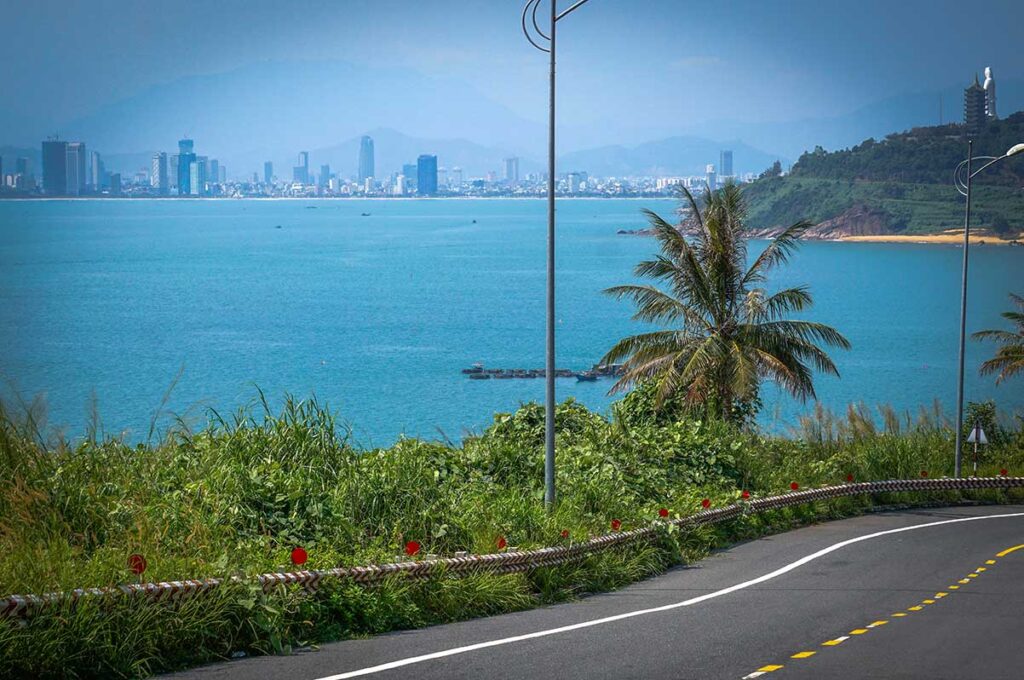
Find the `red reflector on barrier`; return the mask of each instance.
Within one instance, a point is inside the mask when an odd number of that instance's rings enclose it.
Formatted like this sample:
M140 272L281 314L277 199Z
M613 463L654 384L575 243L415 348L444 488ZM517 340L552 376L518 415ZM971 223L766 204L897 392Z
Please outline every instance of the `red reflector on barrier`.
M854 476L851 472L851 474L847 474L846 479L847 483L852 483L854 480Z
M143 574L147 568L147 562L141 554L133 554L129 556L127 564L130 571L137 575Z
M567 530L562 530L560 534L561 538L565 539L569 538L570 534L571 533Z
M795 491L799 489L799 484L793 481L790 485L791 490Z
M497 542L497 546L499 550L500 550L504 549L507 545L507 541L506 541L505 537L502 536L498 538Z
M621 521L617 519L613 519L611 522L611 527L613 531L619 531L621 527Z
M413 556L419 553L421 547L419 543L415 541L408 541L405 546L405 551L408 556Z
M742 499L746 500L750 498L750 494L748 490L743 490L741 494Z
M701 502L702 507L706 509L710 507L711 503L710 499L704 498Z
M307 551L301 547L296 547L291 551L290 558L292 563L298 566L306 563L308 556Z
M926 470L922 470L920 474L920 475L922 478L926 478L928 477L928 473Z
M1005 477L1006 476L1008 475L1008 470L1004 468L1000 470L1000 475Z
M668 517L669 513L668 509L664 508L660 508L658 512L659 517L664 518Z

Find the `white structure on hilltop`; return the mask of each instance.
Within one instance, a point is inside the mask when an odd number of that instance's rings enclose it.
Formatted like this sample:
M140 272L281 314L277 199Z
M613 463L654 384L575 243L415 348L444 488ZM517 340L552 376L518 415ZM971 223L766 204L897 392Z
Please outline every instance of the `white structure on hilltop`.
M985 78L983 86L985 94L985 114L988 119L993 120L998 119L996 108L996 89L991 67L985 67L984 72Z

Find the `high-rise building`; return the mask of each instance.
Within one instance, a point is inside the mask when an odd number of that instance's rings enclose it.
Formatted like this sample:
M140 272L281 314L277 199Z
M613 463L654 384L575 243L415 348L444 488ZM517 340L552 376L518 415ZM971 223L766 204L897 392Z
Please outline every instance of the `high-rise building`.
M437 194L437 159L436 155L429 155L425 154L418 157L417 166L417 193L422 196L432 196Z
M210 159L207 174L207 179L212 185L220 182L220 167L218 159Z
M113 173L110 177L110 194L114 196L119 196L121 193L121 173Z
M448 187L448 173L447 168L443 167L438 167L438 186L443 187Z
M201 196L205 195L205 186L207 179L206 175L207 167L207 158L203 157L197 157L192 153L193 159L190 163L189 172L189 194L193 196Z
M36 182L30 159L26 157L18 157L15 161L15 175L19 178L15 188L27 190L34 190L36 186Z
M417 164L403 164L401 174L405 176L405 185L406 191L410 193L416 189L418 170Z
M77 196L81 194L86 188L87 183L86 170L86 151L85 144L81 142L69 142L67 145L67 163L66 161L67 185L66 190L68 195Z
M98 192L102 189L106 182L104 165L100 154L96 151L92 151L89 156L90 158L90 175L93 190Z
M179 196L187 196L192 194L191 173L191 167L196 158L194 151L193 139L183 139L179 141L179 150L177 166L177 187Z
M329 164L322 164L320 170L320 175L318 179L318 186L322 188L327 187L331 176L330 168Z
M273 163L270 161L266 161L264 164L264 183L268 185L272 184L273 176Z
M708 164L706 167L706 183L708 190L715 191L717 187L717 177L714 164Z
M511 184L516 184L519 180L519 157L509 157L504 160L505 168L505 181Z
M164 152L158 152L153 155L151 163L151 171L150 180L152 188L157 190L158 195L164 196L169 193L168 168L168 155Z
M374 143L372 138L368 136L363 136L360 141L360 146L358 162L358 179L360 183L364 183L367 178L375 177Z
M730 177L734 176L733 167L733 154L732 150L722 150L720 153L720 158L719 171L722 177Z
M451 169L450 178L451 185L455 187L460 187L463 183L463 176L462 167L456 166Z
M304 151L298 154L298 164L293 169L293 181L304 185L309 183L309 156L308 152Z
M222 163L219 167L219 175L218 180L220 184L225 184L227 180L226 165L225 167Z
M55 140L42 141L43 185L44 194L55 196L67 195L67 142Z
M976 73L974 83L964 90L964 122L966 127L969 132L977 132L986 121L986 92L979 82L977 74Z

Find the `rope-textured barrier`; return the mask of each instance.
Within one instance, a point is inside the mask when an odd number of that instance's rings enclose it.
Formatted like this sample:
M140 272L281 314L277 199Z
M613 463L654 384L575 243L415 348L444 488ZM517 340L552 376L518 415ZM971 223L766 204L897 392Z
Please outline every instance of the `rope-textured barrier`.
M69 592L38 595L11 595L0 598L0 617L29 617L53 605L74 604L82 600L140 596L152 601L174 601L209 592L225 583L258 583L265 593L281 586L298 585L314 592L325 579L336 579L364 585L373 585L395 576L423 579L441 575L456 576L479 573L506 574L530 571L538 568L569 564L607 550L653 539L659 530L656 525L596 537L579 543L528 550L353 567L262 574L253 578L233 577L118 585L113 587L75 589ZM854 483L798 491L751 500L719 508L702 510L690 516L659 522L685 528L715 524L742 516L817 501L868 494L909 492L962 491L990 489L1024 488L1024 477L986 477L894 480Z

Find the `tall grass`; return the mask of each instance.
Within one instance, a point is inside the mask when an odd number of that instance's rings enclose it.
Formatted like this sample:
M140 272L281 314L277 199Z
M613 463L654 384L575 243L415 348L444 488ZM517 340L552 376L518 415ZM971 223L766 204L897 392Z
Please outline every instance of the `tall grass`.
M492 427L458 445L403 438L388 449L358 450L327 408L314 400L289 399L274 413L261 398L255 407L224 416L213 412L197 431L180 424L147 445L104 436L96 418L88 436L76 444L44 431L39 407L23 408L18 416L0 402L0 594L50 592L131 581L126 556L139 552L148 558L147 581L241 575L286 569L291 548L301 544L310 554L309 569L396 560L407 541L416 540L426 553L495 552L499 537L518 547L558 544L564 529L574 541L607 532L613 518L628 528L649 524L659 508L689 515L706 496L718 504L732 502L744 487L754 493L779 491L795 480L805 485L840 482L850 473L860 480L950 474L953 432L936 410L911 418L883 408L878 418L859 405L840 417L820 408L787 438L771 437L713 422L656 423L615 410L610 421L571 401L557 407L560 503L552 514L543 507L543 408L529 403L513 414L498 414ZM818 516L859 511L868 500L844 499L830 504L747 518L729 527L667 534L655 544L594 556L578 564L517 575L412 582L396 580L368 590L350 584L328 583L314 596L284 588L267 595L249 585L233 584L210 596L168 605L126 601L53 610L24 624L0 620L0 675L138 676L243 652L280 653L298 645L501 612L569 598L582 591L610 589L699 555L731 538L756 535ZM986 454L985 469L1024 471L1024 436L1017 430Z

